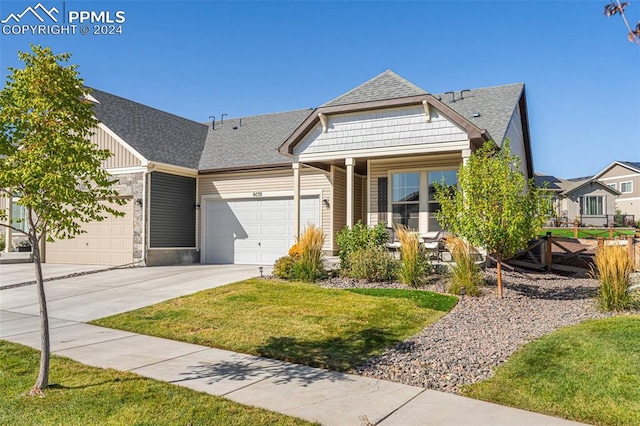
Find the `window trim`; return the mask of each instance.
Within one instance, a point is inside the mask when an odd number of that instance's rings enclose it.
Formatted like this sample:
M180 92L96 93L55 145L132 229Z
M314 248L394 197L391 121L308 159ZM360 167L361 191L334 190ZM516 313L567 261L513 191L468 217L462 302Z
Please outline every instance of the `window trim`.
M617 183L615 182L611 183L609 183L606 185L615 190L617 190Z

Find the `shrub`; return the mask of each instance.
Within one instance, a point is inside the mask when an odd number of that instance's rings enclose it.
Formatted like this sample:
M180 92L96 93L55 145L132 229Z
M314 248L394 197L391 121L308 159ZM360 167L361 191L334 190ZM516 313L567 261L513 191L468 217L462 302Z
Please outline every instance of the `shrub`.
M340 265L342 269L349 269L349 264L348 259L350 253L363 249L370 246L382 246L387 240L389 235L385 227L384 223L379 223L374 227L369 227L359 221L350 229L346 227L336 234L339 251Z
M401 264L399 270L399 276L402 282L411 286L418 286L422 284L427 274L430 270L430 265L426 257L424 246L419 241L417 235L408 231L405 227L399 226L396 231L400 244Z
M481 294L480 286L484 284L483 278L480 272L480 268L475 262L465 242L461 238L450 236L445 239L445 243L452 256L454 262L450 276L450 285L447 291L452 294L460 295L463 286L465 289L465 294L471 296L477 296Z
M295 260L290 256L284 256L276 260L273 267L273 275L279 278L283 279L288 280L293 278L293 271Z
M621 310L630 307L632 303L632 298L628 291L630 286L630 277L633 267L632 262L627 253L625 247L617 245L599 247L594 258L595 268L591 268L591 275L600 281L600 285L597 298L601 308L608 311L615 310Z
M6 242L5 235L4 231L0 231L0 252L4 251Z
M297 260L300 256L300 249L297 243L293 245L292 245L288 252L288 255L293 258Z
M364 279L375 282L388 281L393 281L397 275L398 263L394 257L382 247L370 246L363 249L351 252L348 257L350 268L347 275L352 278Z
M305 282L315 282L318 278L322 276L324 272L322 254L322 248L324 244L325 237L321 228L318 228L313 225L309 225L297 240L296 244L298 248L299 256L295 261L293 268L294 277Z

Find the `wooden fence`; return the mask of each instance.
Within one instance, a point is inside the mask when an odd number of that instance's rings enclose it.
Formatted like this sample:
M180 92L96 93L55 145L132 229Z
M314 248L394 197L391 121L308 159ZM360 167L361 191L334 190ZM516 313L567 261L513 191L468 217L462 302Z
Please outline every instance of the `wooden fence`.
M550 231L547 235L531 242L528 248L509 260L510 265L548 271L555 270L575 272L583 272L589 270L593 256L598 248L604 245L622 245L627 247L628 254L634 264L636 270L640 270L640 239L631 235L621 238L606 239L602 237L592 240L552 236Z

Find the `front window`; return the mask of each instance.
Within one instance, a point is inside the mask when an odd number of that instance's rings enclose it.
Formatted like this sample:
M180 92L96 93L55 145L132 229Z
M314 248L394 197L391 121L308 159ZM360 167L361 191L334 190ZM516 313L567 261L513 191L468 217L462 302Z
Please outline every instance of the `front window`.
M15 203L18 199L14 197L12 205L12 221L11 225L15 228L21 230L26 233L28 229L26 209L24 206L19 205Z
M413 172L411 173L395 173L391 175L392 207L392 217L393 225L402 225L412 230L419 230L419 213L420 191L420 172Z
M609 186L609 187L615 190L617 190L617 184L615 183L611 183L607 185Z
M623 193L631 193L633 190L631 181L627 182L624 182L620 183L620 192Z
M428 221L429 219L428 227L429 231L434 231L442 229L435 216L435 215L440 209L440 204L435 201L435 183L442 184L449 186L457 186L457 170L444 170L442 171L432 171L428 172L428 189L429 193L428 204Z
M583 200L583 215L603 215L603 196L586 196Z

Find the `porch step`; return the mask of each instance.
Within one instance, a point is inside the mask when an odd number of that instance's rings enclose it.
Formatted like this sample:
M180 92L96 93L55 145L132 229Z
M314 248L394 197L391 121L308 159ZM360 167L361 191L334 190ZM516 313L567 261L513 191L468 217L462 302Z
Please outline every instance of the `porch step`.
M0 264L8 264L29 263L33 262L32 254L28 252L12 252L6 253L4 252L0 252Z

